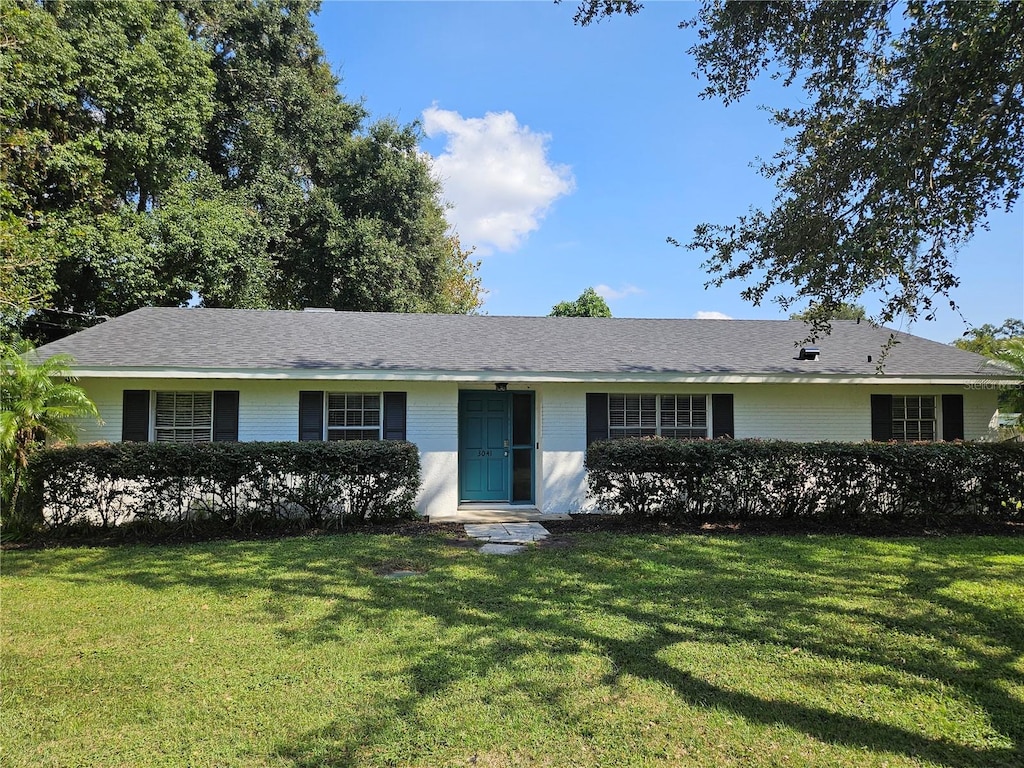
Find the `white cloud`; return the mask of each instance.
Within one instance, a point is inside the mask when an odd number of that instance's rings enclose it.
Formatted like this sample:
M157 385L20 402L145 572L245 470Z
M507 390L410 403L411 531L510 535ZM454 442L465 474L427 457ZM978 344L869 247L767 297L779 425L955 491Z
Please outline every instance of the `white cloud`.
M602 297L608 300L614 300L624 298L631 295L643 294L643 290L631 284L627 284L617 290L605 284L601 284L594 287L595 292Z
M698 311L693 315L694 319L716 319L729 320L734 318L721 312L715 311Z
M444 152L431 160L434 172L443 185L444 196L453 206L448 217L459 233L463 245L476 245L480 253L486 254L493 248L504 251L515 250L527 235L538 228L541 220L554 200L573 191L575 183L569 166L551 164L546 157L547 134L535 133L527 126L521 126L512 112L488 113L482 118L464 118L457 112L432 106L423 112L423 129L428 137L447 136Z

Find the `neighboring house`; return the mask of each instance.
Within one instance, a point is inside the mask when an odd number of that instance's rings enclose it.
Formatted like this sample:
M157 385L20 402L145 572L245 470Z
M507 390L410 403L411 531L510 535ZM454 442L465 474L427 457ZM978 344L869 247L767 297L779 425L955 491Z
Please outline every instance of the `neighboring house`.
M812 352L797 346L808 330L801 321L614 319L144 308L40 348L41 356L70 352L81 384L97 405L105 423L82 422L82 441L142 441L407 439L419 447L424 480L418 506L422 514L451 514L461 505L525 505L552 512L579 510L588 504L584 457L588 441L634 435L858 441L870 440L981 440L995 435L997 386L1015 377L981 356L900 332L879 373L877 367L890 330L852 321L838 321Z

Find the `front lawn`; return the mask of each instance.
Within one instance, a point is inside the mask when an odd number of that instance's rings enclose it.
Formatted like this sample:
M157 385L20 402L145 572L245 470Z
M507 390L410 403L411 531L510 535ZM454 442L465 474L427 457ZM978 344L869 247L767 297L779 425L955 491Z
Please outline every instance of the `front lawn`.
M3 766L321 766L691 765L1020 766L1024 763L1024 538L966 537L885 540L853 537L680 536L581 534L566 547L535 548L515 557L490 557L435 537L353 535L181 546L15 551L3 553L0 742ZM382 574L398 567L423 573L390 580Z

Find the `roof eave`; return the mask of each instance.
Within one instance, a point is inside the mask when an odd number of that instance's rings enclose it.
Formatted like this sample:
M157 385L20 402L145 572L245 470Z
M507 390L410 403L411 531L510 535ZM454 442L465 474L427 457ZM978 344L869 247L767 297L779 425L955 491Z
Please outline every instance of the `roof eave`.
M721 384L835 384L898 385L905 384L954 385L982 388L993 385L1020 382L1019 376L1003 373L952 374L947 375L826 372L764 372L760 373L651 371L578 372L501 370L457 371L447 370L388 370L308 368L202 368L73 366L71 374L78 378L231 380L368 381L570 383L694 383Z

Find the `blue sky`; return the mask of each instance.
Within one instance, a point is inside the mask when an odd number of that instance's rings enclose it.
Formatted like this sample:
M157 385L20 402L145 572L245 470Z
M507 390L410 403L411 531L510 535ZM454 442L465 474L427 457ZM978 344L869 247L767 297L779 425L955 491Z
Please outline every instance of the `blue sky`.
M605 295L615 317L692 317L718 313L735 318L784 318L773 302L756 307L739 299L740 283L705 290L700 254L667 245L667 235L686 241L698 222L730 223L751 206L766 206L775 189L750 166L757 157L769 157L781 147L782 134L757 106L783 104L799 97L768 80L741 102L730 106L697 97L701 87L686 52L695 34L676 25L694 12L693 4L652 2L637 16L616 18L581 30L572 24L573 1L557 6L549 2L325 2L316 23L320 40L348 98L361 99L374 118L393 117L401 123L421 120L425 130L422 149L431 155L464 246L476 245L488 295L483 311L498 315L545 315L557 301L575 298L589 285ZM1012 213L992 216L990 232L981 232L956 258L961 287L953 294L969 324L1000 323L1007 317L1024 317L1024 213L1020 204ZM902 328L947 343L965 332L964 320L943 306L936 320Z

